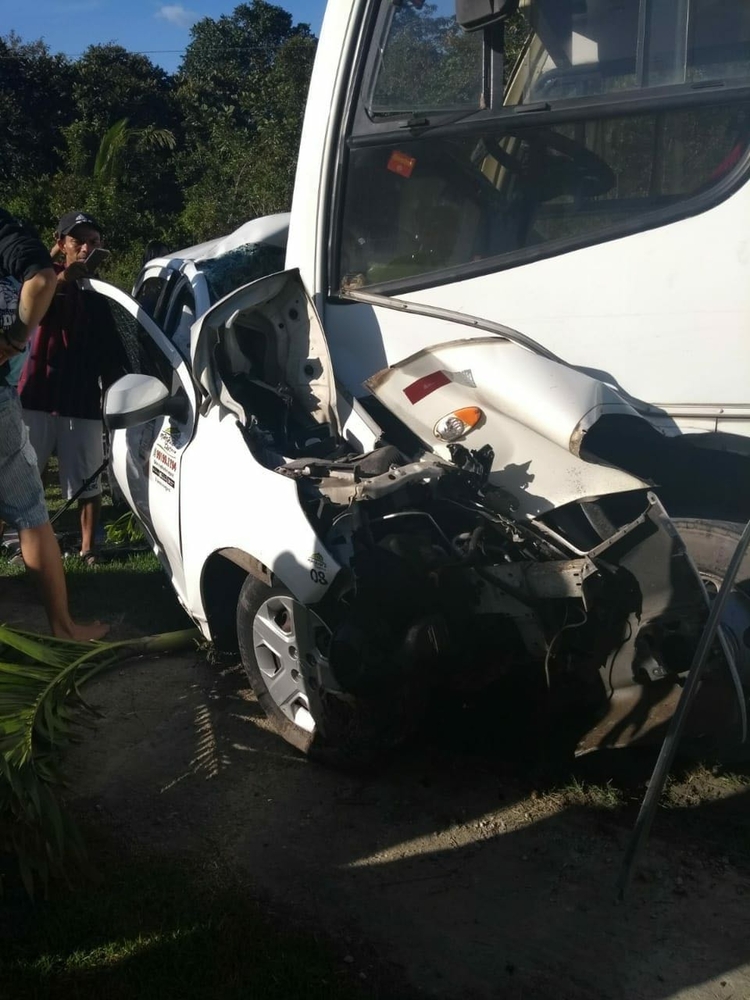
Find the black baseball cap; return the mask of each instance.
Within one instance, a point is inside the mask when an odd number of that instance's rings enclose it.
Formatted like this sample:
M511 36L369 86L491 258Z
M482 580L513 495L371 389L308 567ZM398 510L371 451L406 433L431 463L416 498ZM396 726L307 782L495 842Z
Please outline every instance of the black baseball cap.
M60 218L57 230L57 235L61 237L70 234L78 225L87 225L96 230L101 236L102 232L102 228L98 222L89 214L79 210L73 210L66 213Z

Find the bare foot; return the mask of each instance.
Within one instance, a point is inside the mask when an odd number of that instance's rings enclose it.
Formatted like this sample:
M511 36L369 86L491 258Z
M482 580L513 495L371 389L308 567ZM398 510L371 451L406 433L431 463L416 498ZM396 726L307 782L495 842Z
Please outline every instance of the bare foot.
M78 624L71 621L69 625L62 627L53 628L53 633L56 637L73 641L82 642L101 640L110 631L110 625L99 621L89 624Z

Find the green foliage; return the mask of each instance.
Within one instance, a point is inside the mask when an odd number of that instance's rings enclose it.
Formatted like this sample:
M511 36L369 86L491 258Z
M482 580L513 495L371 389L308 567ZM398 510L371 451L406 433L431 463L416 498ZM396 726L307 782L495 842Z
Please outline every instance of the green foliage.
M38 880L45 886L51 875L64 875L69 864L84 861L83 844L72 822L61 809L55 790L61 785L59 762L61 750L75 737L75 727L82 709L90 710L79 693L82 685L101 670L129 656L178 650L198 638L195 629L119 643L80 643L42 637L0 626L0 850L15 852L23 882L31 895Z
M0 160L0 198L4 204L19 196L23 205L23 195L19 189L30 178L47 175L60 168L61 162L60 130L75 119L72 105L59 97L61 91L70 90L74 70L71 63L63 56L51 54L43 41L24 43L17 35L11 33L0 40L0 120L3 126L3 151Z
M192 243L229 231L248 219L289 209L308 83L315 51L315 41L306 25L293 25L290 14L273 5L257 0L237 7L232 15L196 23L178 79L177 99L181 107L185 133L184 147L177 158L177 173L186 193L181 222Z
M307 24L294 24L290 14L274 4L253 0L218 18L205 18L196 24L179 73L169 75L145 57L113 44L91 46L77 61L51 53L43 42L25 42L12 34L0 39L0 116L5 130L3 156L0 160L0 204L34 225L48 246L52 246L55 223L63 212L77 207L91 212L105 227L106 246L114 252L102 276L128 290L139 270L147 242L158 237L174 249L224 234L251 218L289 208L308 81L316 44Z
M133 512L128 511L120 516L114 521L106 525L105 531L107 540L110 544L117 545L131 544L142 541L144 537L143 531Z
M108 130L101 139L94 163L93 174L95 179L105 184L117 181L122 175L124 154L129 145L142 146L145 150L160 148L174 150L176 143L175 136L170 130L157 127L153 125L138 129L129 126L127 117L116 122Z

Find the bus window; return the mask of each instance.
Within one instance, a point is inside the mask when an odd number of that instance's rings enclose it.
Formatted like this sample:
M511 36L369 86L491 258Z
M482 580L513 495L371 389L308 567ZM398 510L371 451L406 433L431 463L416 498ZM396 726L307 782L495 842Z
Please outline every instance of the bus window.
M664 224L709 208L743 177L750 150L750 1L732 0L527 0L506 24L462 37L520 54L507 78L502 102L481 107L471 101L481 90L473 54L470 60L446 0L437 5L382 1L351 127L345 142L334 287L346 288L397 282L403 289L435 281L449 281ZM423 71L407 73L404 68L415 51ZM415 124L402 116L423 110ZM447 69L441 83L435 66ZM491 59L485 55L483 67L492 70ZM484 94L494 93L485 78Z
M641 3L637 0L534 0L524 8L532 37L517 71L506 104L579 99L628 91L750 76L750 6L743 0L661 0L657 3Z

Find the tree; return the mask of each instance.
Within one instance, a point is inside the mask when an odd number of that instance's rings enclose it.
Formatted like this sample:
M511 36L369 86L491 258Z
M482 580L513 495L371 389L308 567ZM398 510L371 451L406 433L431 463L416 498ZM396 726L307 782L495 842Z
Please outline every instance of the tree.
M247 219L289 207L306 94L316 45L307 25L294 25L288 12L261 0L252 3L239 5L231 16L199 21L192 30L193 37L180 70L178 95L183 111L186 132L185 147L179 161L178 174L186 189L186 205L182 217L182 226L200 240L225 232Z
M4 128L4 154L0 161L0 203L31 221L47 240L61 212L77 207L88 210L102 221L113 255L106 276L126 287L132 284L145 243L156 235L176 247L225 233L250 218L289 208L306 95L316 43L307 25L294 23L290 13L264 0L242 3L229 15L197 22L179 74L171 76L144 57L112 44L91 46L77 61L51 54L43 42L26 43L12 34L0 40L0 115Z
M3 152L0 158L0 199L17 212L24 203L27 210L39 199L38 179L52 173L60 167L60 129L74 120L74 109L64 95L69 90L73 71L72 65L64 56L52 55L43 41L24 43L17 35L12 33L0 39L0 120L3 124Z
M247 103L258 90L266 73L272 68L279 50L291 39L296 37L311 38L309 26L304 24L293 25L291 14L281 8L261 0L255 0L250 4L244 3L237 6L231 15L224 15L216 20L205 18L195 24L191 30L192 40L186 51L180 70L180 78L191 85L212 108L236 102L238 114L249 109Z
M134 127L143 127L155 123L174 130L179 121L172 78L162 69L154 65L146 56L130 52L117 44L91 45L74 64L72 96L76 119L85 122L97 137L101 137L112 122L127 117Z

